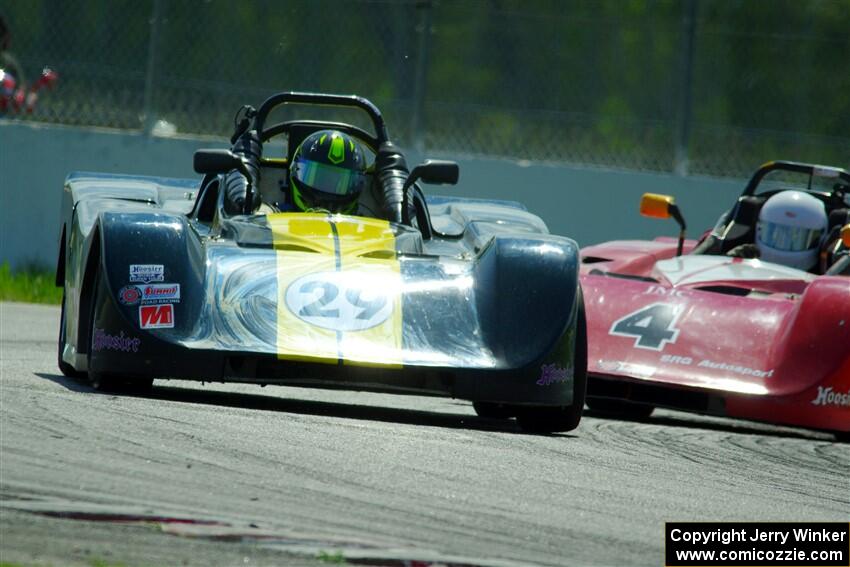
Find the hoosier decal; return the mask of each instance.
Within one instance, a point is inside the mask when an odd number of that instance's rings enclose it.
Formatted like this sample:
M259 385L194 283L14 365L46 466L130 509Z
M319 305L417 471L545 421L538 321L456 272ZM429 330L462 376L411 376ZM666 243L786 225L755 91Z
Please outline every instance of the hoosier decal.
M173 305L169 303L158 305L143 305L139 307L140 325L141 329L168 328L174 328L174 320Z
M536 381L536 385L545 386L561 382L566 382L573 377L573 371L572 367L568 368L553 363L551 364L543 364L541 367L541 377Z
M160 282L164 281L164 265L156 264L133 264L129 266L129 282L136 282L147 283L156 282Z
M818 386L818 392L815 398L811 402L812 405L819 406L833 405L839 407L850 407L850 391L846 392L840 392L834 391L833 387L828 387Z
M117 335L111 335L107 333L102 329L95 328L91 347L93 351L110 350L128 352L137 352L141 341L139 338L125 336L123 330Z

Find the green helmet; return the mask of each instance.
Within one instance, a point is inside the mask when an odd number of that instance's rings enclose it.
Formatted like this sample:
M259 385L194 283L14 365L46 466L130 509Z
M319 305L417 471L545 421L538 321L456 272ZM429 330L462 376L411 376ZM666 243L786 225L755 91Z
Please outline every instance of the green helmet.
M334 130L321 130L307 136L295 151L290 166L290 184L294 206L303 211L319 209L335 213L353 214L357 209L358 199L366 184L366 166L364 152L356 142L347 134Z

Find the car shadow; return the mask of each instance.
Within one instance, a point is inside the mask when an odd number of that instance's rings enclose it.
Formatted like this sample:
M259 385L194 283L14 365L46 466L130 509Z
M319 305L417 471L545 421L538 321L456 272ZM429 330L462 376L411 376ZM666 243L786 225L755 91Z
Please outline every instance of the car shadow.
M36 372L35 375L41 378L53 381L71 391L76 392L93 392L96 391L83 380L69 377L59 374L55 374Z
M790 426L764 424L729 418L717 418L695 414L684 414L680 417L673 415L658 415L654 414L648 417L633 417L613 414L585 408L582 416L622 422L641 423L669 427L689 429L696 429L736 434L755 435L782 438L792 438L809 440L830 441L835 438L828 432L814 430L794 429ZM714 421L717 419L730 420L730 422L724 421ZM783 429L772 429L779 427Z
M151 390L145 393L123 392L100 392L82 381L56 374L34 373L39 377L56 383L74 392L83 392L98 395L136 397L183 403L200 404L243 409L261 410L304 415L326 416L369 421L506 433L512 434L542 436L523 431L514 419L492 419L471 415L371 405L338 403L325 401L294 399L270 395L185 388L155 382ZM546 437L573 438L578 437L570 433L541 434ZM468 407L467 403L455 401L456 405Z

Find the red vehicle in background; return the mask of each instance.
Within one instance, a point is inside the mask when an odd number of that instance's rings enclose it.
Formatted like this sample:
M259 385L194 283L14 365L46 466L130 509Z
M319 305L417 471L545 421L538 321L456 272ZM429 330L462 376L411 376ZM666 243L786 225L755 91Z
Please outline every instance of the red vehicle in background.
M47 66L43 69L38 79L28 86L24 79L21 67L10 51L11 41L11 31L4 18L0 15L0 114L25 112L30 114L34 109L38 99L38 92L45 87L53 88L58 80L58 74Z
M38 99L38 92L44 88L53 88L58 80L58 73L50 68L44 67L38 80L28 87L20 85L14 74L0 67L0 113L31 113L34 109Z
M830 431L842 440L850 440L850 199L850 173L842 169L794 162L768 162L755 173L734 205L700 241L684 240L685 221L670 196L645 194L640 209L646 216L676 218L681 228L680 238L657 238L652 241L614 241L582 249L581 283L586 301L589 340L587 405L592 409L646 418L655 406ZM727 254L744 244L754 242L760 210L769 197L787 190L803 191L822 202L829 221L814 273L754 258L731 257Z

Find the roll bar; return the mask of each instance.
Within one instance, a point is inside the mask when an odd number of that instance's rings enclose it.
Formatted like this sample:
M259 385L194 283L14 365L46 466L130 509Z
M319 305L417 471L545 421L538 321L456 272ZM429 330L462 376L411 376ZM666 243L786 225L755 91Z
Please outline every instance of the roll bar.
M378 142L380 144L389 140L387 129L380 111L372 102L365 98L353 95L341 95L305 92L284 92L273 95L265 100L257 112L254 121L254 128L258 134L263 132L268 114L276 107L287 104L306 104L361 109L368 115L374 127Z
M850 185L850 172L840 168L820 165L789 161L771 161L764 164L753 174L743 192L742 196L753 195L757 186L768 173L779 170L800 173L809 175L810 179L810 186L812 177L817 177L838 178Z

